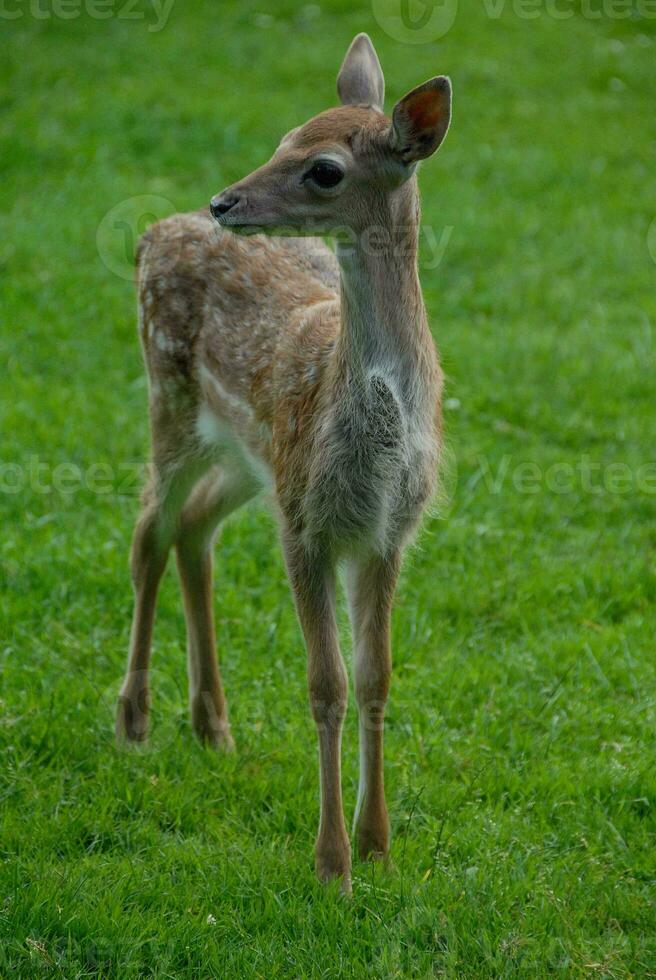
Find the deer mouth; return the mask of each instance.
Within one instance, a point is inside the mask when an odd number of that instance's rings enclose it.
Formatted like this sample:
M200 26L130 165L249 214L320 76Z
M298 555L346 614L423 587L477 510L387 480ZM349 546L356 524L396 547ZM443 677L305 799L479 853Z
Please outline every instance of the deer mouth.
M223 228L233 233L243 235L252 235L264 232L268 230L267 226L260 223L246 221L236 217L228 219L226 215L226 219L216 219L218 224Z

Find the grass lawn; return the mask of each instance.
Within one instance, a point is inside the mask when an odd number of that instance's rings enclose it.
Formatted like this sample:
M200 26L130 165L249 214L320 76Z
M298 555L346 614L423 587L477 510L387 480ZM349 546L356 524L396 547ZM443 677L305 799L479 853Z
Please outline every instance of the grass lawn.
M2 411L0 582L0 977L372 977L656 977L656 567L655 345L656 239L654 71L656 18L563 3L568 19L535 7L462 1L448 33L422 44L401 43L383 31L370 5L337 0L311 4L176 0L161 30L150 2L97 19L85 8L17 3L0 23L0 247ZM416 84L441 71L452 75L455 119L443 149L421 172L425 228L421 273L431 320L447 374L448 502L430 518L405 566L394 619L394 669L386 739L388 797L394 838L391 870L355 862L351 902L314 882L312 849L318 814L317 744L307 702L304 651L287 585L273 519L262 505L244 510L226 525L217 549L216 608L220 655L238 753L221 758L195 744L187 716L183 617L173 566L164 578L154 648L152 740L142 753L118 753L113 742L113 706L124 667L131 607L127 557L148 441L145 382L136 332L130 262L135 236L153 217L194 208L268 158L280 135L334 102L335 75L349 40L358 30L370 31L386 73L389 105ZM344 789L349 822L357 785L356 715L352 702L344 735Z

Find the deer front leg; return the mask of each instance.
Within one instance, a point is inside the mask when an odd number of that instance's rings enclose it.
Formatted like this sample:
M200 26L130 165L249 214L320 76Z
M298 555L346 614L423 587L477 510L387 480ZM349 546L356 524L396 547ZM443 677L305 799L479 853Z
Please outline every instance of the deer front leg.
M359 858L382 858L388 855L390 837L388 813L384 794L383 747L384 712L389 690L391 666L390 627L392 602L400 563L400 555L396 553L386 559L378 556L353 562L349 568L348 589L354 640L354 683L359 715L360 769L359 787L354 822Z
M311 708L318 732L320 765L320 821L315 852L315 864L318 877L324 881L337 877L341 878L343 891L349 893L351 889L350 871L351 859L350 844L344 820L341 787L341 732L347 704L347 675L339 648L335 615L335 592L334 569L328 561L307 554L301 545L288 539L285 543L287 565L296 605L308 652L308 679Z

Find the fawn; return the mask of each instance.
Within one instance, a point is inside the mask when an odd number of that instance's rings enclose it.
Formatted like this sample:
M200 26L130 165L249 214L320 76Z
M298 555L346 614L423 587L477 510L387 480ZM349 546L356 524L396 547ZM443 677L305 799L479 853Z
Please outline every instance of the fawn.
M402 552L435 488L441 441L441 370L428 326L417 270L419 208L416 164L436 151L450 126L451 88L447 77L435 77L414 89L395 106L391 120L383 114L384 78L369 36L360 33L350 45L336 82L342 105L323 112L284 137L269 162L211 199L210 211L174 216L152 226L140 240L137 257L141 340L148 372L152 444L151 476L130 552L135 599L128 668L119 698L116 729L120 741L146 738L149 702L148 669L157 591L171 545L175 545L187 621L191 717L199 738L224 749L233 745L216 653L212 605L212 545L219 522L265 487L273 485L289 578L307 648L310 703L318 731L320 766L320 821L316 847L316 870L322 881L336 876L349 892L351 851L343 815L340 770L341 729L347 703L347 676L339 648L335 615L336 567L343 560L354 639L354 683L359 715L360 776L355 825L359 857L384 857L389 851L389 824L383 783L383 717L391 673L390 613ZM336 238L336 253L315 236Z

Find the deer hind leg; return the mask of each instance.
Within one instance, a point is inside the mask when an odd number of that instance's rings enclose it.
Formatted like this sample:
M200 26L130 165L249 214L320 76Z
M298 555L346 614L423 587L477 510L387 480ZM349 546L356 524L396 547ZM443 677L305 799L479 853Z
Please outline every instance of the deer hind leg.
M396 553L387 558L376 556L351 562L347 580L354 644L354 684L359 716L360 762L359 788L354 821L354 831L360 858L381 858L388 854L390 837L388 813L385 799L383 768L383 738L384 712L389 690L391 667L390 626L392 602L400 563L400 555Z
M193 728L202 742L228 750L234 748L216 651L212 596L213 561L212 548L217 525L234 510L255 495L259 487L248 474L235 474L215 468L196 485L183 509L175 542L178 567L184 601L188 640L188 665L190 692L190 707Z
M166 566L169 551L174 538L179 516L190 489L198 478L199 468L203 466L199 461L192 461L165 468L155 464L149 485L144 495L144 505L134 530L131 553L131 569L134 593L134 608L127 669L118 699L116 719L116 736L119 741L138 742L147 738L150 703L149 670L153 627L159 583Z
M349 840L344 821L341 788L341 736L347 701L347 675L339 648L335 611L335 592L334 569L329 562L308 555L300 544L288 535L283 537L289 576L308 653L308 680L311 709L318 732L320 764L320 822L315 851L315 863L318 876L323 881L336 877L341 878L342 890L347 893L351 891L350 871L351 857Z

